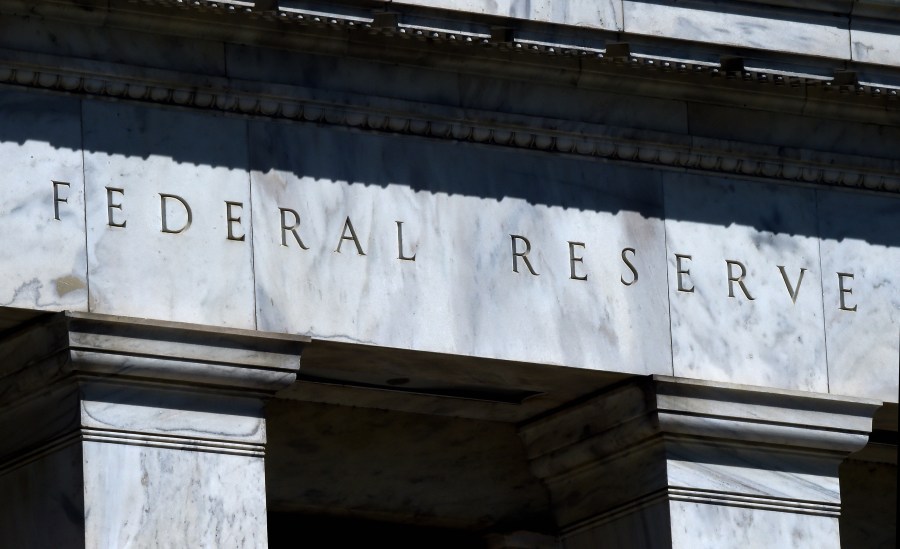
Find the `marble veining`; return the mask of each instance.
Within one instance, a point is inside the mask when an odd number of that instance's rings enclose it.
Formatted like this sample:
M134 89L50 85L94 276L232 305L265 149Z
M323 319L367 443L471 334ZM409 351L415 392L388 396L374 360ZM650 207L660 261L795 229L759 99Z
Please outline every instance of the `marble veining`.
M672 527L672 547L680 549L744 549L750 547L802 547L828 549L840 549L840 538L837 518L726 506L718 506L679 501L669 503L669 514Z
M265 482L263 458L91 442L85 442L83 446L84 458L85 546L89 548L122 547L215 547L258 548L267 547Z
M897 67L900 66L900 33L896 22L881 21L874 19L854 18L851 22L850 30L851 54L853 60L866 63L872 63Z
M80 102L71 98L42 96L0 89L0 162L4 167L0 180L0 258L4 269L0 281L0 305L45 310L87 310L88 287L84 231L84 187L83 183L80 124Z
M87 201L87 237L91 287L91 311L103 313L254 329L253 278L250 195L246 158L246 127L242 121L198 114L120 104L86 101L84 107L85 174ZM235 238L243 236L242 240L227 240L229 229ZM240 222L229 223L228 218L240 218Z
M837 394L874 397L893 402L897 401L900 382L900 279L897 268L900 262L900 200L893 197L858 195L837 191L819 190L817 194L818 200L821 259L822 263L827 359L830 391Z
M257 300L260 329L306 334L316 337L424 350L603 369L616 368L638 373L670 373L669 355L657 351L669 346L659 174L592 162L573 162L463 145L298 126L251 123L253 203ZM519 254L531 245L528 259L512 264L514 243ZM621 256L624 252L639 276L638 281ZM403 250L399 250L398 231L402 230ZM356 314L338 314L334 311L360 311ZM354 233L345 225L350 218Z
M802 189L673 173L665 175L666 223L674 370L676 376L820 392L828 392L822 312L822 295L814 191Z
M785 10L779 14L783 17L773 17L778 10L771 7L759 8L735 3L727 6L717 2L715 10L711 10L709 3L690 1L676 4L623 0L624 31L629 33L650 35L760 49L830 57L840 59L850 59L848 20L839 16L812 14L799 14Z
M457 10L496 16L511 17L528 20L611 30L622 30L622 19L621 0L570 0L563 2L548 0L404 0L400 3L436 8Z

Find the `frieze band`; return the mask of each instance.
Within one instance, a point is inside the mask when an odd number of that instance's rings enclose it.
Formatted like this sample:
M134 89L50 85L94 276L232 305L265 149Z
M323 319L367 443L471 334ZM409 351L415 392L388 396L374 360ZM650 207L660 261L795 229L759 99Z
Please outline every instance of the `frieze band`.
M188 230L193 222L193 212L187 200L180 196L168 193L158 193L160 200L160 233L179 234ZM301 227L301 216L296 209L278 206L281 247L298 246L302 251L311 249L302 238ZM529 237L519 234L510 234L512 272L541 276L528 256L534 251ZM725 259L725 271L729 299L738 297L737 290L748 301L755 300L747 284L747 266L739 259ZM242 225L242 213L245 207L242 202L225 200L224 205L226 225L226 239L232 241L245 241L246 233ZM107 202L107 227L126 229L127 223L123 209L124 188L105 187ZM589 273L583 271L586 242L568 241L569 279L577 281L588 281ZM694 293L690 267L693 256L674 252L676 288L678 292ZM358 256L367 255L351 219L348 215L342 224L333 253L344 253L344 243L351 243ZM858 306L848 301L854 290L850 286L855 274L849 272L836 272L838 284L838 308L843 311L856 312ZM620 283L626 286L636 285L641 277L633 260L639 252L634 247L624 247L620 253L620 261L629 272L620 276ZM802 266L797 275L796 282L792 282L784 265L776 265L792 304L796 303L807 268ZM404 222L396 219L397 237L397 260L416 262L417 250L404 249ZM54 220L60 220L60 205L68 202L67 195L61 194L61 188L70 188L70 182L52 181ZM184 212L184 219L178 227L169 220L168 207L177 203Z

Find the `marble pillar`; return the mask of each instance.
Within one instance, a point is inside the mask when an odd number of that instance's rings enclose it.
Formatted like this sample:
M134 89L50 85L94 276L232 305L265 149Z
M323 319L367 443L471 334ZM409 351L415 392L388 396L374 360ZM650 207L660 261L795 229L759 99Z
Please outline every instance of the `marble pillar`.
M0 547L267 547L264 459L266 436L263 406L267 397L295 380L304 338L249 331L79 313L61 313L44 316L0 339L0 492L9 504L0 516Z
M839 466L847 455L865 446L879 402L863 399L655 376L623 384L598 396L523 426L520 431L534 472L548 486L561 533L562 547L569 549L616 547L679 548L739 548L752 547L839 548L841 540L838 523L841 511Z

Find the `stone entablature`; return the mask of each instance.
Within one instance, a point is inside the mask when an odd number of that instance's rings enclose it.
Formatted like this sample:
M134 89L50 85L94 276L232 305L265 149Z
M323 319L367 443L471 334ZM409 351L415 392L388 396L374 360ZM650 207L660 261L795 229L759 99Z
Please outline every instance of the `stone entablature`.
M388 347L643 374L667 374L786 388L897 399L898 295L893 271L897 199L889 193L849 195L831 185L896 192L900 165L893 155L897 113L886 98L870 104L852 93L815 97L773 84L770 91L748 94L743 77L679 81L678 70L633 77L608 57L596 67L560 59L537 65L508 51L511 36L496 32L486 49L448 49L435 41L403 41L394 32L335 31L345 23L281 24L245 11L204 3L174 10L169 4L79 7L61 2L42 4L37 22L18 4L7 2L3 12L17 31L5 34L3 47L18 47L0 61L0 79L10 83L0 110L5 129L0 154L8 167L2 230L21 235L0 245L17 263L0 288L0 304L10 307L97 312L283 332ZM548 84L526 81L562 62L564 69ZM80 40L84 28L106 29L105 43ZM364 40L334 71L332 56ZM838 106L849 120L837 126L827 120ZM136 44L156 57L113 47L118 43ZM634 59L634 49L618 43L615 54ZM226 13L244 26L215 26ZM380 321L385 307L393 312L390 326ZM569 76L577 80L576 88L560 87ZM132 31L139 17L149 32ZM274 28L282 32L275 40L262 31ZM815 186L778 187L773 181ZM768 145L759 135L778 132ZM279 42L295 50L268 49ZM94 99L126 99L119 105Z
M896 197L797 187L547 154L305 124L229 118L143 106L5 92L0 111L8 135L0 153L12 171L5 177L3 232L20 235L1 244L4 255L17 258L3 282L0 303L9 307L86 311L307 335L325 340L639 374L665 374L801 390L896 399L898 321L895 227L899 210Z

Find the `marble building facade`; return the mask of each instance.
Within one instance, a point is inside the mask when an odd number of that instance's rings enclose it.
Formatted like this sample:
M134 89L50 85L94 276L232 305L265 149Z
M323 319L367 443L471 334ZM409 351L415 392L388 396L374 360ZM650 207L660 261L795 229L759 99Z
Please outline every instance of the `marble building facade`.
M0 0L0 441L0 545L7 547L233 547L348 546L375 542L397 547L567 548L644 547L895 547L898 379L900 352L900 5L893 0L738 1L234 0Z

